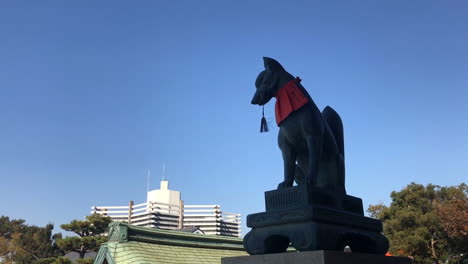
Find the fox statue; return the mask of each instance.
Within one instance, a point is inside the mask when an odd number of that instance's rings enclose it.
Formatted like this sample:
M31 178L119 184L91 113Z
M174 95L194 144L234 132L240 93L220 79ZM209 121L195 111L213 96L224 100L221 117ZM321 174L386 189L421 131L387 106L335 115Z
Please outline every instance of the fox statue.
M309 94L302 85L300 79L294 77L283 68L281 64L272 58L263 57L265 69L258 76L255 83L256 91L251 102L252 104L262 106L266 104L274 97L276 98L275 113L277 125L279 126L278 143L284 162L284 180L278 185L278 189L291 187L295 181L297 185L305 185L311 188L321 188L345 195L345 173L343 127L341 119L337 112L327 105L321 113Z

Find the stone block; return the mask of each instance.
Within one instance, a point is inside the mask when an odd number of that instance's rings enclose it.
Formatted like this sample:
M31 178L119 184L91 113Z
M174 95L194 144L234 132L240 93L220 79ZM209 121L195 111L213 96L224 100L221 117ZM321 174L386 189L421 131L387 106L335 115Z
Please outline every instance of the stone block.
M382 234L382 223L378 220L363 216L362 200L345 194L333 193L327 190L316 188L309 189L302 186L291 187L265 192L266 211L247 215L247 226L253 228L244 238L244 247L249 254L254 255L285 252L289 245L299 251L332 250L340 250L348 245L356 252L385 255L389 246L388 241Z
M338 210L342 210L348 212L363 215L362 199L345 194L341 194L324 189L318 188L310 188L303 186L292 186L294 187L285 188L277 190L273 190L265 192L265 202L266 212L269 212L279 210L289 209L305 207L311 205L333 208Z
M221 262L223 264L410 264L412 259L401 257L389 257L380 255L357 253L352 253L346 254L340 251L330 251L320 250L318 251L292 252L287 253L269 254L249 256L223 258Z

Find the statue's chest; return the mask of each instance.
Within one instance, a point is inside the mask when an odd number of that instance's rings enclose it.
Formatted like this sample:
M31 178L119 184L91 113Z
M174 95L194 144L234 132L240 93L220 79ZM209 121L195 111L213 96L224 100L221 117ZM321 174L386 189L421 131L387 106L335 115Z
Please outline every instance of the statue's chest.
M307 151L307 139L306 132L302 127L298 126L292 126L287 128L287 129L283 126L281 126L279 134L280 132L279 138L281 143L285 144L294 149L295 152L300 152Z
M297 152L307 151L307 138L319 138L323 136L323 125L322 120L320 115L316 115L311 106L304 106L304 107L291 114L291 115L281 123L279 134L280 132L279 138L283 140L285 144L289 145L289 146L294 148Z

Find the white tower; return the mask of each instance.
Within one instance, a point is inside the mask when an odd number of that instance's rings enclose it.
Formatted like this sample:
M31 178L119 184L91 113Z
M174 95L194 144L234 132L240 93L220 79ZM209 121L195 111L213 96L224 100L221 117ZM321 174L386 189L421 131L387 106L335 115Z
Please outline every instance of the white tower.
M160 183L160 189L153 190L148 192L147 195L147 202L150 203L162 203L171 205L175 206L179 206L181 199L181 193L178 191L170 190L169 188L169 184L167 180L162 180Z

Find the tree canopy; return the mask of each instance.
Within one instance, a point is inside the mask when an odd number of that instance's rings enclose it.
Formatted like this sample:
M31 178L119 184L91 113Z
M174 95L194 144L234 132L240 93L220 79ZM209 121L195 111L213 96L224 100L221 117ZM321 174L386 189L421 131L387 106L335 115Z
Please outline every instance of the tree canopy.
M420 184L411 183L399 191L393 191L391 195L392 201L389 207L382 204L370 205L367 211L370 216L382 220L384 228L384 233L390 241L390 251L393 255L408 256L412 257L415 263L443 263L447 260L456 262L456 257L468 251L468 187L465 183L457 186L445 187L429 184L425 186Z
M23 219L11 219L6 216L0 216L0 263L5 264L69 264L73 263L69 258L62 257L65 253L72 252L77 252L81 256L77 263L84 264L89 264L93 262L93 259L84 259L85 253L97 250L103 242L107 241L107 237L102 235L106 232L108 225L111 221L109 217L105 217L98 215L92 215L86 217L85 221L74 220L67 224L61 225L63 229L73 232L79 236L62 238L61 233L53 234L54 225L49 224L44 227L40 227L32 225L27 225Z
M78 220L74 220L67 224L62 224L61 227L62 229L73 232L79 236L77 237L69 237L57 239L57 244L60 248L66 252L77 252L82 260L85 256L85 254L89 252L98 250L101 244L107 241L107 237L102 235L107 231L108 226L111 221L112 220L108 217L96 214L85 217L87 219L82 221Z
M10 220L8 216L0 216L0 253L1 263L31 264L32 263L36 264L43 263L44 259L53 258L60 255L60 250L55 243L55 236L51 234L54 227L51 223L44 227L32 226L25 224L25 221L21 219L14 220Z

